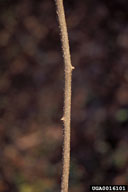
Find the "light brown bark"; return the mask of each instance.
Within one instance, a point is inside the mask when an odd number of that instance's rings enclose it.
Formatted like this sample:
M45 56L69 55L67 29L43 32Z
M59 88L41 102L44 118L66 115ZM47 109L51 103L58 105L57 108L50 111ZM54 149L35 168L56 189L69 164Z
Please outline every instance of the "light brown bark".
M68 192L69 175L70 163L70 132L71 106L71 87L72 71L74 68L71 63L71 57L70 53L68 35L64 9L63 2L63 0L55 0L56 4L58 17L61 35L61 41L63 53L65 68L65 82L64 101L64 114L62 119L64 123L64 136L63 155L63 168L62 175L61 188L61 192Z

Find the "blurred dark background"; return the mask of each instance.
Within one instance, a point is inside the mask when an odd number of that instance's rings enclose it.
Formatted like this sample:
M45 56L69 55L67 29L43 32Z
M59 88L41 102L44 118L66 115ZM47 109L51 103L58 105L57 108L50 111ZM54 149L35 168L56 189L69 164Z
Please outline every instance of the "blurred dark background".
M55 4L53 0L0 0L0 192L60 192L60 187L62 164L62 146L63 138L61 118L63 114L64 69L59 32L56 14ZM71 166L70 177L70 192L88 192L90 184L128 184L128 0L64 0L72 58L72 64L76 67L73 72L72 105Z

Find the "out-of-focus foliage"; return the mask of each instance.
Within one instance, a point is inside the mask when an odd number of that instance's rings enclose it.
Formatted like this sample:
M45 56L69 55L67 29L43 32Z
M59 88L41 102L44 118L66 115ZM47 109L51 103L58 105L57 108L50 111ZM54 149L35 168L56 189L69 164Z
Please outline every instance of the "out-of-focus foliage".
M62 141L63 135L61 119L63 112L63 92L64 88L63 61L62 55L54 1L46 0L1 0L0 3L0 192L55 192L60 191L60 187L62 163L61 159L62 149ZM70 192L87 192L90 184L128 184L128 85L128 13L127 9L128 5L128 0L64 0L67 21L71 48L72 60L75 69L73 73L72 108L72 125L70 187Z

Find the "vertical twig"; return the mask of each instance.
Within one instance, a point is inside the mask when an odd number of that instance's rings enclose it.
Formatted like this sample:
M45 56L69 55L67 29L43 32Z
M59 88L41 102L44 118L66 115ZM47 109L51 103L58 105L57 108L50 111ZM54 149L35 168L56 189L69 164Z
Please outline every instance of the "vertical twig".
M70 163L70 128L71 110L71 87L72 71L74 68L71 64L71 59L69 45L67 29L65 15L64 11L63 0L55 0L56 4L58 17L61 34L61 41L63 53L65 68L65 83L64 102L64 115L62 119L64 123L64 137L63 156L63 169L61 185L61 192L68 192L69 173Z

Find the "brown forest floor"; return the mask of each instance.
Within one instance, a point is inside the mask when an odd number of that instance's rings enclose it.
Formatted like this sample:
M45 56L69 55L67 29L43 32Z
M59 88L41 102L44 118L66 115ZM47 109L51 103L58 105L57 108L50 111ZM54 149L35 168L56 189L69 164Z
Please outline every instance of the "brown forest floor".
M0 0L0 192L57 192L60 188L60 180L62 165L61 161L62 147L62 124L60 120L63 114L64 68L62 55L54 1L46 0ZM82 192L89 191L88 187L92 184L128 184L128 76L128 0L64 0L67 21L71 48L72 62L75 67L73 74L72 107L71 167L70 178L70 192Z

